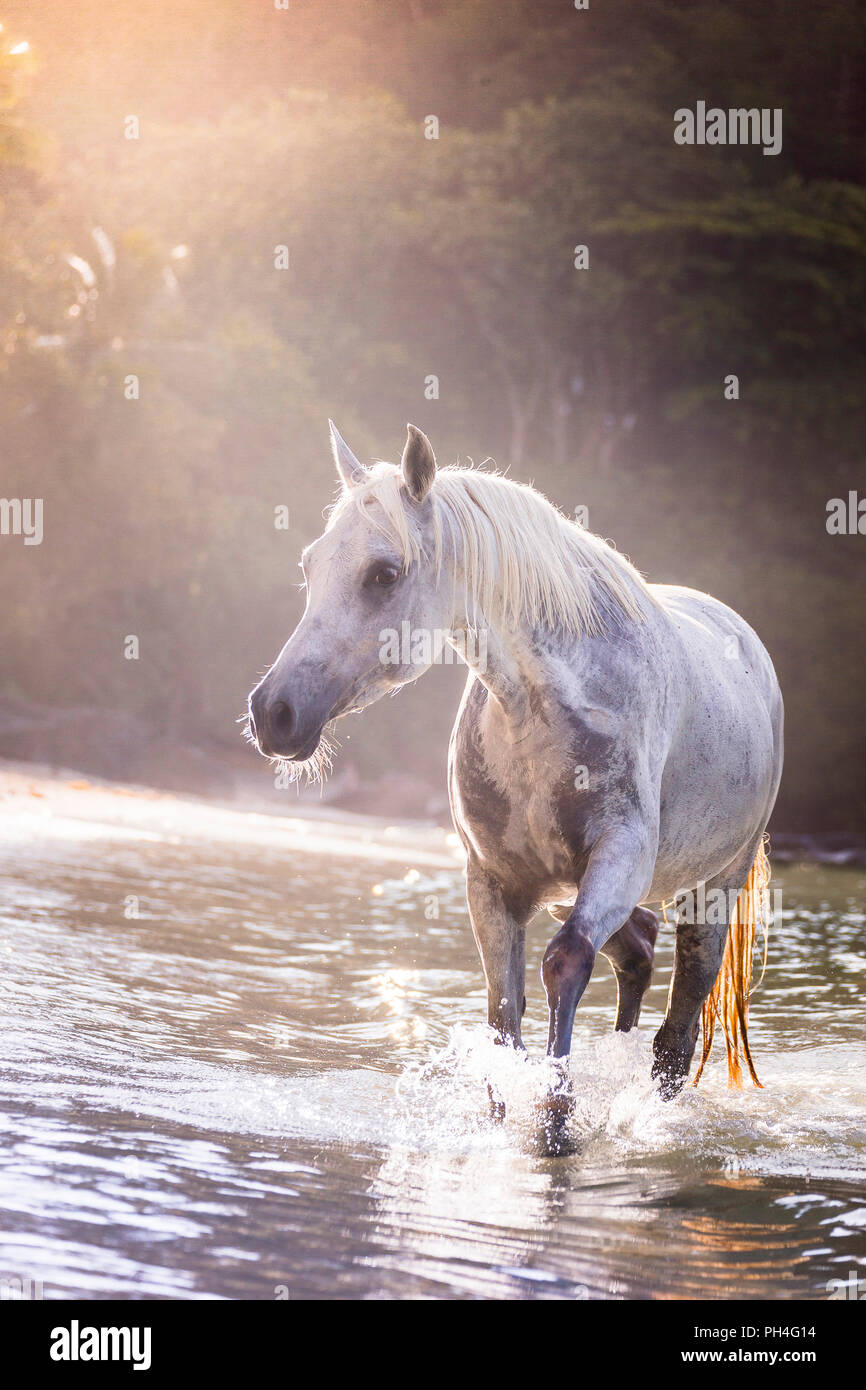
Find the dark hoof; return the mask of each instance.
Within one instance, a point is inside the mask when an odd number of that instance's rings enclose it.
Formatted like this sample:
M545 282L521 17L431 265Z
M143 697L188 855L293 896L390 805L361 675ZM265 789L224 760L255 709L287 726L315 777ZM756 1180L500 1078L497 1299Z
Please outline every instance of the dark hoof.
M667 1101L675 1099L685 1084L686 1074L663 1063L657 1061L652 1068L652 1078L658 1082L658 1091L662 1100Z
M571 1096L556 1094L549 1095L537 1114L537 1121L533 1136L535 1152L544 1157L558 1157L579 1152L580 1148L579 1140L569 1131L569 1123L573 1109Z

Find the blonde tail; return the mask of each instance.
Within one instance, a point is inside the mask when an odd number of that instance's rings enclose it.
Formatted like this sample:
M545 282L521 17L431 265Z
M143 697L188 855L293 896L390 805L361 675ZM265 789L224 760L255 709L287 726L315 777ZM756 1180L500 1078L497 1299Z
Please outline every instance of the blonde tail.
M697 1085L712 1050L717 1018L722 1022L727 1053L729 1086L741 1089L743 1085L741 1055L745 1060L753 1085L761 1088L748 1043L748 1012L751 984L753 952L756 928L761 925L764 939L764 966L766 962L770 869L765 838L759 848L743 889L738 896L732 912L722 964L714 986L702 1009L703 1054L692 1085Z

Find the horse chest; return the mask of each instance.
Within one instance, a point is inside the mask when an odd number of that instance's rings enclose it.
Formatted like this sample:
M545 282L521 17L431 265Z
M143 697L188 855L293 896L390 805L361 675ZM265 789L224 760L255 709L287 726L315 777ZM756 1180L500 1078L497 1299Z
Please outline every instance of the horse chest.
M452 757L451 782L452 808L456 824L478 862L499 880L517 882L523 890L545 896L575 882L582 838L572 816L566 834L563 828L562 797L573 798L571 756L560 756L548 749L545 756L536 758L481 738L477 729L466 730L456 739Z
M496 878L503 881L512 880L528 892L534 884L540 893L554 884L571 883L574 878L574 855L562 834L548 796L536 794L512 798L490 783L486 789L475 783L470 789L464 781L454 803L455 819L476 860Z

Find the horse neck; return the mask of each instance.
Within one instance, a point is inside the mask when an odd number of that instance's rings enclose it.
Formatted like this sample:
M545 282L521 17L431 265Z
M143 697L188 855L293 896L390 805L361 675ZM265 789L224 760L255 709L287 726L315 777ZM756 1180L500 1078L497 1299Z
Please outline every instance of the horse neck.
M457 617L453 630L463 638L459 652L474 675L489 691L505 725L517 732L529 716L530 689L543 677L543 663L538 660L538 632L530 630L528 626L510 627L500 620L479 617L475 623L467 617ZM480 634L485 635L483 644L479 639Z
M540 627L536 621L524 617L515 626L505 618L475 613L465 577L455 563L455 556L446 550L442 557L444 573L448 573L453 587L453 630L463 637L463 655L475 675L491 693L508 722L521 723L527 715L530 689L547 688L553 686L555 669L565 659L575 672L584 660L592 660L593 643L585 637ZM483 630L486 634L484 660L473 659L472 643L466 640L468 635Z

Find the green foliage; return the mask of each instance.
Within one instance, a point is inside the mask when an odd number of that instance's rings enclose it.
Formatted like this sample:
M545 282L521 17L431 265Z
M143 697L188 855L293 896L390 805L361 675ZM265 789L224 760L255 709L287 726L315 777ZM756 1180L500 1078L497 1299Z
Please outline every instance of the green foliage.
M788 698L788 766L779 819L817 829L866 823L866 803L856 747L866 681L855 656L864 618L862 538L828 538L824 506L861 478L866 274L866 5L613 0L580 13L558 0L430 0L294 4L287 13L243 1L112 5L64 2L26 15L27 34L0 34L0 426L4 442L3 495L45 497L46 540L39 549L0 543L6 622L0 694L131 709L175 738L229 742L251 681L278 649L300 612L296 562L334 488L324 421L332 414L359 454L396 453L407 417L430 431L441 457L488 457L537 482L569 512L578 504L651 576L709 588L749 616L777 658ZM351 755L363 771L406 765L441 783L453 672L401 695L402 717L377 709L352 725ZM696 102L783 108L783 152L675 145L672 112ZM124 634L139 633L145 658L131 670L120 654ZM722 382L735 373L741 399L725 401ZM590 270L575 269L575 246L589 247ZM439 117L439 140L423 138L427 115ZM290 507L289 530L273 526L278 505ZM429 374L440 378L440 400L424 396ZM123 135L130 113L140 120L138 140ZM289 248L289 269L275 268L277 247Z

